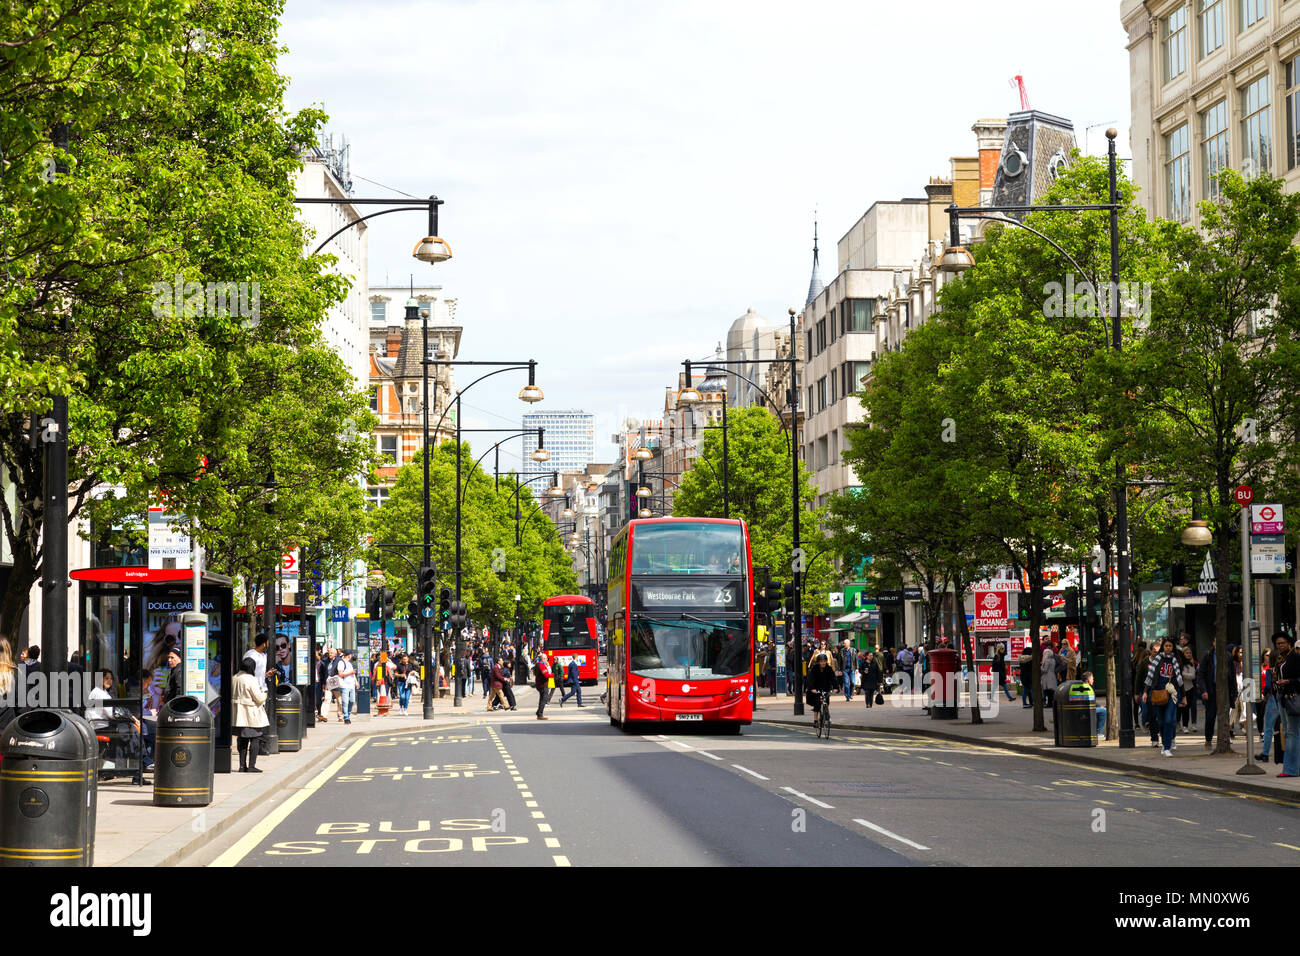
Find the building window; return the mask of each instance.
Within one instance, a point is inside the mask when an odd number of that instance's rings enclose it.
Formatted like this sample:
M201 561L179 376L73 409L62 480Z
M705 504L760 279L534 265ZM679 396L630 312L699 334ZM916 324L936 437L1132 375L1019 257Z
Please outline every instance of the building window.
M1225 35L1223 15L1223 0L1199 0L1199 42L1200 56L1205 57L1221 47L1225 41Z
M828 376L829 382L829 402L832 406L837 400L837 377L834 373Z
M1296 57L1287 63L1285 68L1286 88L1286 109L1288 168L1293 169L1300 164L1300 57Z
M1241 20L1241 30L1245 30L1266 17L1268 13L1268 0L1240 0Z
M1215 175L1228 166L1228 125L1227 104L1225 99L1212 106L1201 114L1203 185L1203 194L1206 199L1217 200L1220 194L1220 188Z
M827 382L826 377L821 377L816 384L816 395L817 401L816 410L820 412L825 410L827 406Z
M872 313L871 300L863 299L848 300L850 306L847 330L853 332L865 332L872 331L871 315Z
M806 348L805 352L808 357L812 357L816 354L813 348L813 334L811 329L805 333L806 339Z
M386 487L367 487L367 510L373 510L384 505L387 501L389 496L389 489Z
M380 455L387 458L393 462L397 462L397 455L398 437L395 435L380 435L378 438L378 448Z
M378 301L371 301L370 306L370 318L373 323L386 324L386 301L380 300Z
M1272 154L1270 76L1266 73L1241 90L1242 134L1242 175L1248 178L1270 174Z
M871 361L850 363L853 370L852 374L851 391L858 392L863 389L863 380L871 373Z
M825 317L816 324L816 341L818 354L827 347L826 329L827 321Z
M369 388L369 407L371 411L378 412L379 410L379 399L378 395L379 389L379 385L371 385Z
M1189 221L1191 212L1190 190L1189 132L1187 124L1183 124L1165 137L1166 157L1167 214L1170 219L1181 222Z
M1180 7L1163 20L1165 68L1164 80L1168 82L1184 73L1187 69L1188 11L1186 7Z

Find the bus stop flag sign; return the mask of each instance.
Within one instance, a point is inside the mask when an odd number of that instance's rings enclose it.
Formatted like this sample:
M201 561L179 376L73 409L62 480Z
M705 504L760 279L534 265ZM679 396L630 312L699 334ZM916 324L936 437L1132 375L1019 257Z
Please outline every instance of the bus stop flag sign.
M1251 505L1251 534L1284 534L1283 508L1282 504L1269 504Z

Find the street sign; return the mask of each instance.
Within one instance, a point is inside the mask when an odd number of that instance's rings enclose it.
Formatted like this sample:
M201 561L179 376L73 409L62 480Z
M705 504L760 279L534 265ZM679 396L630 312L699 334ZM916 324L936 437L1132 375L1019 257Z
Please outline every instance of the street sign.
M1009 626L1008 615L1008 594L1003 591L983 590L974 592L975 602L975 609L974 629L979 630L993 630L998 631L1007 630Z
M294 551L282 555L281 562L281 568L284 574L289 575L296 575L298 572L299 554L296 548Z
M1238 486L1234 491L1234 498L1239 505L1244 508L1251 504L1253 500L1253 489L1248 485L1243 484Z
M1269 535L1253 535L1251 539L1251 572L1255 575L1286 575L1285 534L1271 534Z
M332 606L330 612L330 618L331 622L348 622L348 606Z
M1283 534L1285 530L1284 525L1283 508L1282 504L1251 505L1251 533L1255 535L1270 535Z

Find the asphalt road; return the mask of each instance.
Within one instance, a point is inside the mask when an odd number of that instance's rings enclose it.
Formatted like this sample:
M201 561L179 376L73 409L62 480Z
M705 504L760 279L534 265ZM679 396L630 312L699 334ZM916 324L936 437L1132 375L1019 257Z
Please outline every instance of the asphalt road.
M828 743L799 728L755 724L737 738L676 728L626 733L610 727L601 708L548 708L554 719L536 722L521 698L519 712L508 716L472 715L465 725L432 732L390 735L360 742L238 841L235 834L197 861L243 866L452 865L534 866L894 865L1300 865L1300 811L1288 806L1164 783L1060 761L917 737L846 732Z

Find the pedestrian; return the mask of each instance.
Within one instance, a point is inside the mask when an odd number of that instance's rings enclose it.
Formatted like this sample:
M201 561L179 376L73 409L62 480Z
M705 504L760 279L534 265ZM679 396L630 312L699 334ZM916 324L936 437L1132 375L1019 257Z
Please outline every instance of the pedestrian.
M499 661L494 663L489 673L487 685L490 691L490 698L485 710L490 712L496 709L499 703L502 709L506 707L503 689L503 682L500 664Z
M470 695L474 694L475 668L473 663L474 657L474 650L467 645L462 657L458 660L457 665L458 670L464 677L465 684L464 695Z
M19 667L14 663L11 645L6 638L0 637L0 728L6 726L16 715L17 683L20 678Z
M991 667L997 681L998 686L1010 702L1015 699L1009 688L1007 681L1007 668L1008 664L1006 654L1006 647L1000 643L996 648Z
M1043 647L1040 673L1041 677L1043 693L1043 708L1050 710L1053 706L1055 693L1058 683L1056 665L1056 656L1052 651L1050 644Z
M253 661L255 669L255 676L259 684L264 684L267 670L268 635L264 632L259 632L254 638L254 647L245 652L244 657Z
M1133 670L1133 692L1135 704L1140 715L1138 726L1146 726L1150 735L1150 740L1153 747L1159 747L1158 730L1158 722L1149 705L1145 693L1146 682L1150 661L1150 657L1145 641L1140 641L1134 658L1135 664Z
M269 722L266 707L267 693L263 682L257 679L255 662L248 656L240 661L239 670L234 679L232 691L233 717L232 723L236 733L240 772L263 772L255 766L260 747L260 741Z
M837 652L837 675L841 676L846 702L851 702L854 690L854 676L857 672L857 659L849 639L846 638Z
M1096 733L1099 738L1104 735L1107 716L1107 708L1099 704L1095 704L1096 726ZM1094 689L1094 701L1095 699L1095 685L1093 672L1084 670L1081 679Z
M1030 645L1026 644L1023 648L1020 656L1017 660L1018 674L1020 685L1022 709L1032 708L1033 681L1032 676L1032 653Z
M403 652L394 668L394 680L397 690L400 712L403 716L408 713L411 689L408 685L408 677L411 671L411 664L408 656Z
M488 698L491 687L493 661L486 645L480 645L480 651L478 660L480 681L482 688L484 700Z
M316 645L313 675L313 688L316 719L322 722L328 722L323 712L325 699L325 686L328 676L328 660L321 645Z
M1236 687L1231 671L1229 675L1228 700L1224 702L1218 690L1217 650L1212 647L1203 658L1198 669L1197 684L1196 688L1204 705L1205 729L1205 747L1212 747L1216 729L1218 712L1220 705L1230 708L1235 701Z
M561 695L560 707L571 697L576 695L577 707L583 707L579 674L579 666L576 659L570 658L566 670L567 684L571 689Z
M354 663L352 650L344 650L336 672L340 682L339 686L343 721L345 725L350 725L352 710L356 703L357 685L357 670Z
M1277 658L1274 670L1276 679L1274 686L1278 701L1278 708L1284 730L1284 742L1285 746L1282 770L1276 776L1286 778L1300 776L1300 655L1294 652L1291 640L1285 632L1278 631L1271 637Z
M1144 685L1143 702L1148 704L1148 712L1152 715L1160 730L1163 756L1169 757L1176 748L1174 738L1177 719L1177 701L1183 695L1182 674L1182 665L1174 651L1174 642L1172 638L1165 638L1158 653L1150 660Z
M325 672L325 686L334 704L336 719L342 719L341 684L337 672L340 661L338 648L331 645L327 650L327 658Z
M1184 731L1197 732L1196 718L1197 714L1197 696L1194 692L1197 667L1190 647L1184 644L1179 647L1176 653L1179 658L1182 671L1183 688L1185 692L1180 700L1181 723Z
M513 665L503 657L497 661L501 671L502 685L502 693L510 710L517 710L517 705L513 690L514 674Z
M1234 734L1239 726L1244 734L1246 726L1246 717L1245 706L1241 693L1243 682L1243 670L1242 649L1240 645L1231 645L1230 650L1233 669L1232 677L1237 693L1232 705L1230 724Z
M183 673L180 654L174 647L168 651L167 660L168 673L164 683L163 700L164 704L182 696Z
M535 686L538 696L538 704L536 714L536 718L540 720L550 719L544 716L544 709L549 699L548 689L552 673L547 656L543 654L538 654L534 667L535 675Z
M1271 743L1274 756L1274 762L1280 765L1282 761L1282 735L1280 729L1280 712L1276 688L1277 675L1276 664L1273 652L1264 650L1261 673L1261 691L1264 702L1260 752L1256 758L1262 763L1267 763Z
M859 665L860 682L867 709L873 707L882 679L881 670L873 652L868 651Z

